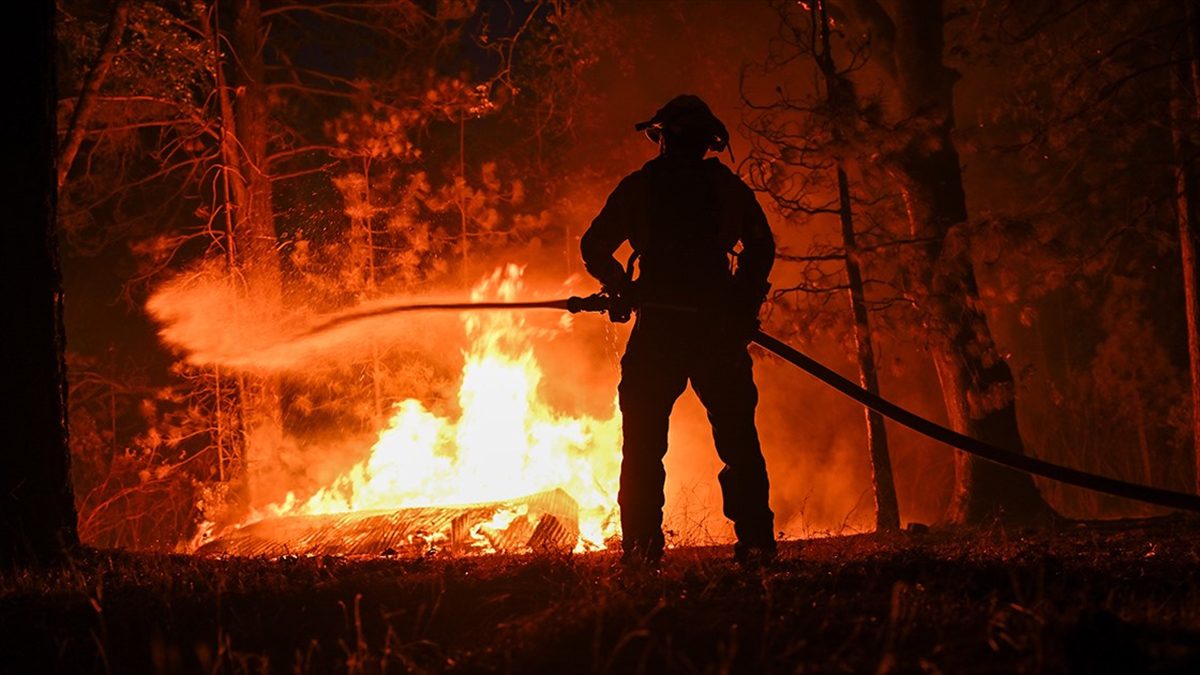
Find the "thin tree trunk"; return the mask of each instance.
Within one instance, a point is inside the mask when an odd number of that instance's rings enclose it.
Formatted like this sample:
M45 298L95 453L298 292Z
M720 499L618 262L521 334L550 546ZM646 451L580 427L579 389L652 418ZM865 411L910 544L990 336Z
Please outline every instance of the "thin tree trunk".
M267 146L270 130L263 52L264 36L259 0L236 0L231 42L236 56L233 62L231 84L238 95L233 104L239 175L233 182L243 184L237 204L235 237L238 254L238 269L244 282L247 302L259 316L259 320L275 318L281 308L282 278L273 213L271 180L267 170ZM282 482L279 475L283 468L277 460L283 441L282 405L278 378L246 375L241 391L246 453L243 464L247 476L251 502L275 499Z
M375 299L377 288L377 278L375 264L375 255L370 180L370 157L363 159L364 193L364 202L366 213L364 220L366 239L368 275L367 282L367 298ZM383 372L378 342L372 336L370 345L371 349L373 406L376 428L381 430L385 421L385 410L382 387L383 383Z
M213 366L215 412L214 416L215 426L215 443L217 454L217 471L218 481L222 482L226 481L226 447L224 443L223 396L220 369L219 365Z
M891 4L895 31L894 55L897 86L903 119L923 119L928 122L889 163L901 187L913 238L929 241L914 252L909 265L910 279L922 316L952 429L1015 452L1024 452L1015 409L1015 384L1012 372L997 350L981 306L969 245L957 228L968 219L958 153L953 142L953 87L958 75L942 63L943 2L911 2L897 0ZM955 487L948 520L959 523L976 523L994 517L1027 522L1053 517L1053 511L1044 500L1030 476L958 451L955 463Z
M458 193L458 206L460 213L460 234L461 240L460 247L462 270L463 285L470 285L470 279L468 265L468 253L469 249L468 232L468 221L466 207L465 146L465 112L461 112L459 123L459 177L460 183Z
M19 21L10 22L4 49L6 62L23 64L10 75L11 119L3 127L3 143L8 157L1 180L9 192L5 210L10 225L4 229L0 268L7 313L3 371L4 401L0 416L0 569L60 562L78 543L76 513L71 486L66 397L65 335L62 318L62 293L55 225L56 186L55 151L56 138L54 44L55 3L30 3Z
M259 0L239 0L236 5L232 43L237 57L233 87L239 94L234 104L237 143L241 150L241 177L245 185L245 203L238 205L240 212L237 219L240 262L251 298L264 304L270 310L278 310L281 294L281 271L274 220L271 180L267 168L267 147L270 130L263 52L264 37Z
M870 326L861 271L858 258L848 177L839 159L836 170L839 196L839 213L845 257L848 291L853 318L853 335L856 348L856 361L862 386L873 394L880 394ZM897 531L900 527L899 512L884 419L878 412L865 408L866 439L871 463L876 509L876 531ZM817 59L825 80L828 102L834 109L834 114L851 114L847 108L854 94L846 91L849 84L841 80L836 70L830 46L830 28L824 1L818 0L817 6L822 40L822 50ZM834 144L840 146L841 134L834 128Z
M236 119L228 83L225 76L222 41L217 23L217 8L215 3L210 7L205 25L213 56L212 66L216 81L221 157L221 179L224 221L223 241L228 282L236 288L239 274L238 228L236 219L241 211L240 205L248 202L247 190L241 175L241 161L236 132ZM245 422L245 405L246 379L243 373L237 372L234 381L234 418L231 423L241 430L241 439L231 441L220 459L219 481L240 481L242 488L246 486L245 463L248 433Z
M845 171L839 167L837 171L841 204L843 242L846 252L846 266L850 303L853 315L853 335L856 347L856 360L862 386L873 394L879 395L879 385L861 271L858 263L856 243L850 206L850 195ZM901 525L884 419L881 414L865 407L866 437L871 463L876 506L876 531L897 531Z
M216 6L210 10L206 26L213 49L219 111L220 144L222 156L221 178L224 220L224 242L226 270L229 280L232 284L237 267L236 230L234 218L238 202L244 199L244 186L236 174L238 163L238 150L233 132L234 116L220 56L220 41L216 25ZM232 434L220 457L219 481L231 481L235 477L244 478L245 431L241 416L244 379L239 372L234 382L233 392L235 419L227 427L235 425L243 430L241 442ZM218 413L221 409L221 398L218 394ZM218 367L217 372L219 393L220 372Z
M215 73L220 124L220 143L222 158L221 174L225 205L225 251L230 274L236 269L238 259L235 216L240 213L240 206L249 200L245 185L240 174L240 153L236 136L236 118L230 93L230 87L225 77L220 32L216 25L217 9L215 5L209 11L207 27L214 57L213 69Z
M96 97L108 74L127 24L129 4L127 0L118 0L95 62L87 74L75 106L57 162L57 188L62 187L86 134L88 123L95 106Z

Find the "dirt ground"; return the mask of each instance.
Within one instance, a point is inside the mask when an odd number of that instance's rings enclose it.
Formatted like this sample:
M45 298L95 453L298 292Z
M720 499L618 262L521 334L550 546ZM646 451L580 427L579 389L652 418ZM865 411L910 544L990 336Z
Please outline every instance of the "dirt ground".
M1071 524L1031 532L1008 529L942 530L889 537L855 536L785 543L777 566L752 573L731 564L729 549L671 549L660 574L622 571L611 553L565 556L491 556L467 559L210 559L103 551L85 551L66 570L0 574L0 673L86 672L703 673L892 672L1200 672L1200 520L1177 517L1149 521Z

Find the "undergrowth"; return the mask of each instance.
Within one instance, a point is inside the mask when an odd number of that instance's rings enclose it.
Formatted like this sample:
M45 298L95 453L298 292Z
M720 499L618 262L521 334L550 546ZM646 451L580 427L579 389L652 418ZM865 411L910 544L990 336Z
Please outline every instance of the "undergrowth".
M1062 526L1051 531L943 530L914 535L836 537L783 544L779 562L767 571L745 571L731 563L728 548L671 549L660 572L621 569L612 553L554 556L490 556L466 559L430 558L416 560L319 558L218 559L87 550L62 570L0 573L0 672L77 672L612 673L973 672L1200 672L1200 522L1179 518L1150 521Z

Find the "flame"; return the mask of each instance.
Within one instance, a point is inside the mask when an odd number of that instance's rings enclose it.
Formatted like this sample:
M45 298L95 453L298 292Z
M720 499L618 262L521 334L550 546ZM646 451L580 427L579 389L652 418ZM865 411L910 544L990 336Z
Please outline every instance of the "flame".
M501 501L559 488L571 495L580 506L580 538L576 550L603 548L605 540L617 533L616 492L619 464L620 416L614 403L610 417L568 416L553 409L538 396L543 374L530 341L533 333L520 313L465 314L464 322L470 345L466 351L458 400L462 412L456 422L431 412L421 401L410 399L393 404L391 418L367 458L301 503L290 493L285 501L267 509L275 515L308 515ZM472 292L472 300L516 299L522 291L521 266L509 265L483 280ZM476 527L471 535L477 539L506 526L522 514L500 510L489 522Z

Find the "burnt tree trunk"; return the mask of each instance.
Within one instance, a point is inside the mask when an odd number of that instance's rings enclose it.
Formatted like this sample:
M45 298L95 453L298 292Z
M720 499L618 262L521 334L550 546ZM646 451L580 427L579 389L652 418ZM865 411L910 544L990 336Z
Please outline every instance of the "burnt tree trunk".
M244 284L246 305L259 315L255 320L271 320L281 309L282 278L273 210L271 180L268 170L269 111L263 53L265 37L259 0L235 0L231 41L234 55L231 59L229 83L234 93L233 107L238 173L234 180L242 184L233 192L237 201L234 236L236 270ZM275 497L270 490L280 482L272 475L279 466L275 456L283 441L283 424L279 381L275 378L246 376L241 394L246 448L244 462L252 504L259 495L268 500Z
M880 394L868 310L858 256L849 182L843 163L839 158L836 167L839 202L839 214L845 257L848 292L853 322L853 332L860 383L871 394ZM866 438L871 467L876 509L876 530L886 532L899 530L900 520L884 417L870 408L864 408ZM826 85L827 100L837 118L855 114L852 110L855 96L849 85L837 72L831 49L830 25L824 1L819 0L816 5L820 25L821 49L816 59ZM833 134L835 145L841 145L842 135L835 126Z
M910 120L912 138L888 161L902 192L913 239L926 241L909 255L910 282L921 311L931 354L938 374L951 427L958 432L1019 453L1024 449L1017 422L1014 379L1010 368L998 352L980 304L976 278L968 244L960 228L968 218L958 153L953 142L953 88L958 74L943 64L943 9L941 1L913 2L894 0L890 10L894 31L893 51L900 118ZM1030 476L958 451L955 461L955 488L947 520L957 523L976 523L997 516L1020 522L1036 521L1054 516Z
M837 173L839 192L843 242L845 249L848 292L853 318L853 335L856 348L856 359L861 385L872 394L879 395L879 384L861 270L857 257L856 235L853 228L848 181L845 171L839 166ZM898 531L900 526L899 512L884 418L881 414L869 408L864 408L867 443L871 465L876 508L876 531Z
M8 62L24 64L12 73L9 83L13 117L3 126L9 162L5 163L3 182L8 191L2 265L8 314L5 335L4 399L0 427L0 566L48 564L59 561L78 544L75 509L70 479L70 458L66 423L65 340L62 318L62 295L55 230L56 178L54 158L55 140L54 3L31 3L23 20L10 23L9 36L4 42Z

